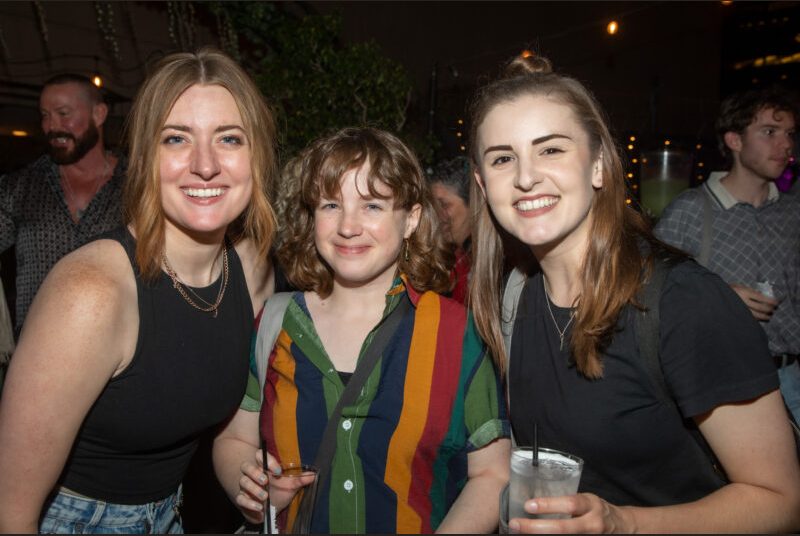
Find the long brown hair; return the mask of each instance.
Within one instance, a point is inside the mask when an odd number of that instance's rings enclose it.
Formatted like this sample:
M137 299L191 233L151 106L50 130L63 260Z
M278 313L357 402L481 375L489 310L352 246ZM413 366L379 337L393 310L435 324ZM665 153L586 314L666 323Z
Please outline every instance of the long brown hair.
M419 224L408 240L408 254L398 256L398 271L406 274L412 286L419 291L445 292L451 287L448 268L452 263L452 254L444 242L432 202L432 196L418 162L412 151L395 136L387 132L372 128L346 128L334 134L317 140L303 151L302 158L294 171L296 181L294 198L287 200L286 212L293 216L286 220L277 254L287 273L287 277L298 289L315 292L322 297L328 296L333 289L333 273L317 252L314 239L314 217L321 195L334 199L339 195L341 176L353 169L358 169L365 163L369 162L370 172L366 182L371 196L382 198L375 189L376 182L384 183L391 190L395 206L407 210L418 204L422 207Z
M164 216L161 201L158 148L161 130L173 106L182 93L194 85L218 85L228 90L236 102L251 151L251 169L253 189L249 205L238 219L229 226L227 234L234 242L242 238L252 239L260 255L265 257L270 247L275 228L275 220L268 196L275 170L275 129L273 117L263 97L250 78L236 62L221 52L206 47L195 53L174 53L160 60L137 94L126 127L130 158L123 198L125 221L132 226L136 237L136 264L145 279L154 279L160 271L160 261L164 246Z
M653 237L646 219L626 204L626 188L622 162L600 106L590 92L576 79L554 73L548 60L535 56L528 58L517 57L507 65L502 77L480 89L471 105L471 156L476 172L480 171L477 147L477 133L488 113L498 104L510 102L524 95L543 95L570 108L588 137L594 159L601 155L603 184L595 193L590 210L591 224L590 237L581 270L581 294L578 300L570 345L579 371L590 379L602 377L601 353L610 342L619 314L626 305L635 303L635 297L641 285L643 269L649 272L652 265L651 257L640 254L641 239L659 249L662 245ZM473 238L473 264L470 285L470 305L473 309L477 328L488 344L499 367L503 371L505 351L499 319L504 256L512 259L512 264L528 271L531 254L523 243L511 236L498 224L477 185L472 186Z

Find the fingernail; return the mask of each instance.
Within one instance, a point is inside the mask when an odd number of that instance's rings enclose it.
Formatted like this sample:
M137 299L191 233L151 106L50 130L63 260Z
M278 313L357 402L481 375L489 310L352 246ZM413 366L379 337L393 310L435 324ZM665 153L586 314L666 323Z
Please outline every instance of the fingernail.
M259 481L261 484L265 484L267 480L267 479L266 475L261 474L263 475L259 476Z
M276 476L280 476L282 473L282 469L280 466L273 470L273 474Z
M267 492L263 490L259 492L259 497L262 499L266 499L267 497Z
M519 521L513 520L511 521L510 521L508 526L510 534L511 533L519 533L520 527Z
M530 500L525 503L525 510L529 513L536 513L538 510L538 503L534 500Z

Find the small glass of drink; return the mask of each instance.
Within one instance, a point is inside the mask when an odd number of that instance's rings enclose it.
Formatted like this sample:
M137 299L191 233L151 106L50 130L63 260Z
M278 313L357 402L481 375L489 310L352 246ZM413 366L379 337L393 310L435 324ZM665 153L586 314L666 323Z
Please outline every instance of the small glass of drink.
M576 456L555 450L543 448L538 448L538 463L533 463L533 449L529 447L514 447L512 451L510 467L510 479L505 498L501 493L501 529L506 528L508 520L515 518L547 518L556 519L570 517L564 514L546 514L536 515L528 514L524 509L525 502L531 498L564 496L577 494L584 460Z

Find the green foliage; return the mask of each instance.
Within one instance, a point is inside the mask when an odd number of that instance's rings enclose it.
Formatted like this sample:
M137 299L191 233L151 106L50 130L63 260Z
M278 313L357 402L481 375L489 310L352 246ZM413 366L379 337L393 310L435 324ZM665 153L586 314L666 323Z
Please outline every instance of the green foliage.
M338 16L308 15L299 17L286 12L285 5L257 2L214 2L208 8L216 15L221 27L234 28L239 37L237 55L254 77L276 112L283 158L289 158L315 138L343 127L368 125L392 131L402 136L412 87L405 67L386 57L374 42L343 44L339 41L342 20Z

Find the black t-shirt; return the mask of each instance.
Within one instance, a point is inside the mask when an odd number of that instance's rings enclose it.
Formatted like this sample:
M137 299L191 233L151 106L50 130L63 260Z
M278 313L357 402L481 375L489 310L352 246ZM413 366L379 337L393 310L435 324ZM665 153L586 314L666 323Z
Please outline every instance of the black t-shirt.
M724 485L683 424L683 419L698 416L721 404L752 399L778 388L777 374L769 353L765 334L739 297L718 277L693 262L683 262L671 270L664 285L660 305L660 355L664 376L682 415L678 415L673 406L660 402L639 356L635 332L635 311L629 307L620 315L615 336L603 356L604 374L600 380L589 380L578 372L570 357L568 342L572 325L568 328L563 351L559 350L559 337L549 312L540 273L529 278L521 297L512 340L510 371L510 418L519 445L531 445L533 423L537 423L540 446L563 450L585 459L579 491L594 493L613 504L649 506L676 504L696 500ZM569 322L570 310L550 305L560 330Z

